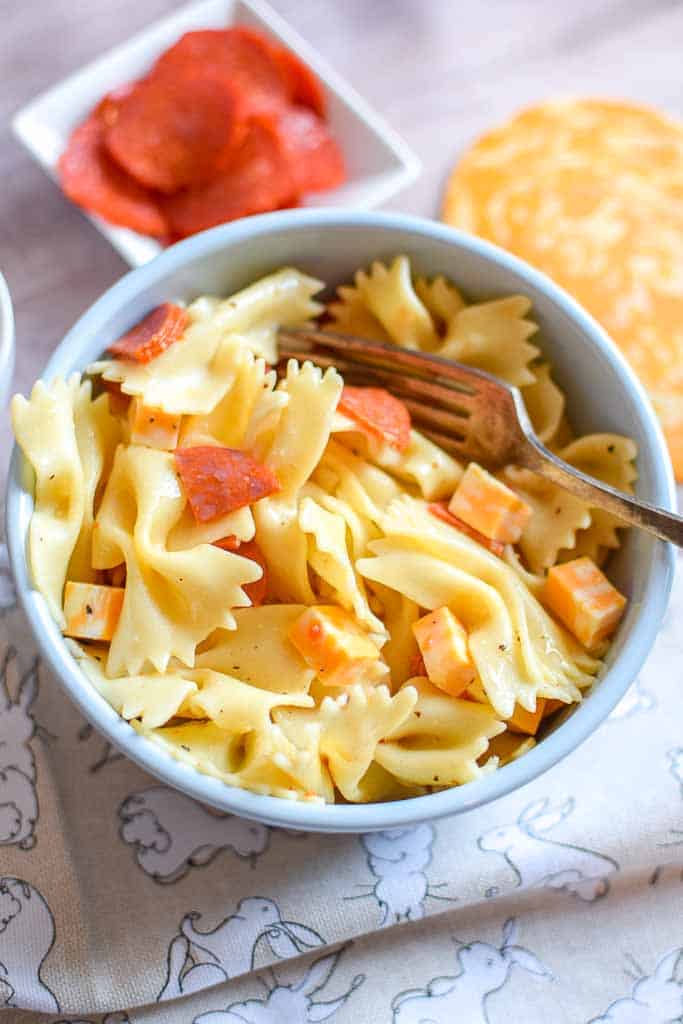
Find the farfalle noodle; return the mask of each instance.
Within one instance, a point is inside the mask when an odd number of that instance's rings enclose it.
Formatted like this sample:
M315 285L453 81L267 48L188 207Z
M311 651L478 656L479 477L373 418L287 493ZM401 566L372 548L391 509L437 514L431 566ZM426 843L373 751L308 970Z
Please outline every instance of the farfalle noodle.
M497 719L493 711L483 704L449 697L431 684L426 678L412 678L406 686L417 692L417 699L411 712L379 745L375 755L377 762L399 780L408 784L435 786L459 785L479 778L484 771L477 762L486 753L490 739L505 731L505 724Z
M286 377L281 386L288 396L288 403L283 409L274 439L265 461L280 480L281 489L277 494L258 503L255 509L258 542L272 571L271 576L272 593L277 599L310 604L314 603L315 597L309 581L307 563L308 543L306 535L299 525L298 510L300 492L321 458L329 438L333 415L341 393L342 381L336 370L329 370L324 374L310 363L300 366L293 359L288 366Z
M177 480L172 454L140 446L119 447L97 517L93 545L93 566L107 570L125 561L127 573L125 595L121 615L112 640L107 663L107 675L136 674L148 663L159 672L164 672L173 656L189 667L193 665L196 646L218 627L234 628L233 608L250 604L241 587L260 578L261 570L254 562L204 543L188 549L171 551L166 540L187 505Z
M63 626L62 593L67 573L72 568L71 578L87 581L96 578L90 556L95 494L104 469L108 468L119 433L118 425L110 415L106 395L91 402L91 383L73 375L66 381L58 378L48 387L41 380L36 383L28 400L16 395L12 403L12 420L16 437L35 473L35 504L29 534L29 560L35 584L44 595L54 618Z

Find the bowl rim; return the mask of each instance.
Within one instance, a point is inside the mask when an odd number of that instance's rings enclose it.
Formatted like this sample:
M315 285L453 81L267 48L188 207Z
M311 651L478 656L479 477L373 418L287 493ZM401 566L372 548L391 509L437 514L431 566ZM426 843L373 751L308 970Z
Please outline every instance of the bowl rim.
M228 784L178 760L160 746L137 733L96 691L73 659L40 594L31 585L25 548L32 497L22 485L22 455L14 444L6 500L6 529L9 552L19 597L43 657L82 714L116 746L141 767L164 782L218 809L273 825L311 831L358 832L406 826L474 809L501 797L535 779L579 746L603 721L633 681L652 646L667 606L676 562L672 546L660 541L653 542L649 577L637 617L614 664L605 672L600 685L549 737L518 760L465 785L400 801L354 805L299 801L255 793ZM608 335L582 307L547 276L493 244L440 223L406 214L336 209L310 209L269 213L213 228L170 247L149 263L126 273L81 316L54 351L41 376L49 379L68 358L69 349L95 330L99 322L140 292L193 260L239 242L283 230L362 227L402 231L464 248L516 275L549 300L556 310L574 323L613 368L638 412L641 426L654 457L650 500L673 511L676 503L673 475L661 429L640 382Z
M9 289L4 275L0 271L0 414L10 391L15 361L15 324L13 306Z

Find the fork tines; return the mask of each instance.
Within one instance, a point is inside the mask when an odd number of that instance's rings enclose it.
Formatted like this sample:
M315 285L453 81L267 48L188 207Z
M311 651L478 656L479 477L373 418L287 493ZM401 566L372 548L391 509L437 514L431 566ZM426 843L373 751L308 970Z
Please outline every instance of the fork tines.
M354 337L306 329L299 330L281 329L278 336L280 363L277 371L283 374L287 359L307 360L322 368L334 367L342 373L347 383L383 387L402 400L410 412L413 422L429 437L448 451L461 452L460 444L466 434L466 424L477 399L477 392L469 378L469 373L439 359L409 350Z

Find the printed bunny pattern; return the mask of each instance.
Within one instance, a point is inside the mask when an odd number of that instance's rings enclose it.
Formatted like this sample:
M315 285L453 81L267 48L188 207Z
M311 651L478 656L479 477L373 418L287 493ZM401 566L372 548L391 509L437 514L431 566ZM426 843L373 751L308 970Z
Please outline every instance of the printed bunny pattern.
M658 963L653 974L648 976L640 968L639 972L642 976L636 979L630 996L623 997L610 1004L604 1014L591 1020L588 1024L678 1024L683 1018L683 948L679 947L663 956Z
M106 1014L100 1018L97 1018L98 1024L135 1024L135 1022L126 1012L114 1012ZM94 1024L93 1020L59 1018L54 1024Z
M97 1018L98 1024L135 1024L134 1020L125 1012L114 1012L106 1014L100 1018ZM59 1018L54 1024L94 1024L93 1020Z
M193 868L210 864L221 851L230 851L240 858L248 860L252 867L268 846L269 830L266 826L230 815L211 811L185 795L164 786L155 786L132 794L126 798L119 808L120 834L123 841L134 847L136 861L143 871L156 882L166 884L175 882L182 878Z
M95 739L98 751L96 758L89 763L88 768L89 773L95 774L108 765L122 760L124 755L116 750L109 742L105 740L96 732L91 724L87 722L83 722L77 733L77 738L80 743L86 743L92 739Z
M546 978L552 978L551 972L535 955L516 943L518 928L516 920L511 918L506 921L503 927L501 947L479 941L464 944L455 939L458 948L456 959L459 970L456 975L433 978L424 989L410 989L397 994L392 1003L392 1024L454 1024L461 1021L465 1024L488 1024L487 998L506 984L512 970L516 966L531 974Z
M454 903L456 898L434 893L434 888L443 888L444 882L436 886L430 884L426 871L432 860L432 847L436 837L436 829L427 823L416 827L385 830L360 836L360 842L366 852L368 867L376 880L368 892L345 897L349 899L375 898L380 912L379 926L384 927L404 921L421 919L425 914L425 905L428 898ZM364 888L363 883L358 883L358 888Z
M31 710L38 691L38 662L37 658L24 676L19 673L17 651L10 646L5 652L0 669L0 846L15 846L22 850L31 850L36 841L35 830L39 812L36 788L36 769L32 741L36 733L36 727Z
M224 1010L210 1011L195 1018L193 1024L286 1024L315 1024L332 1019L364 981L366 976L360 974L355 976L346 992L333 999L327 999L322 991L330 983L344 950L342 949L316 959L304 973L287 984L270 968L267 981L262 975L260 980L268 992L264 999L251 999L238 1003L233 1003Z
M305 925L284 919L277 904L271 899L253 896L240 899L234 912L221 921L212 929L203 930L199 925L205 915L192 911L181 920L179 932L171 941L168 949L166 980L156 1000L172 999L247 973L255 968L259 962L290 958L324 945L325 941L320 934Z
M515 875L517 886L523 888L545 888L563 890L586 902L592 902L608 894L610 876L618 870L618 864L611 857L571 844L551 839L545 835L570 816L576 806L571 798L554 807L547 797L533 802L523 809L515 823L494 828L482 834L478 840L479 848L485 852L497 853L503 857Z
M23 879L8 876L0 878L0 1007L27 1007L44 1012L59 1012L59 1004L55 995L41 977L43 964L55 941L55 928L53 915L45 900L35 887Z
M641 680L637 678L607 718L607 723L618 722L624 719L648 712L655 708L657 704L654 694L644 686Z

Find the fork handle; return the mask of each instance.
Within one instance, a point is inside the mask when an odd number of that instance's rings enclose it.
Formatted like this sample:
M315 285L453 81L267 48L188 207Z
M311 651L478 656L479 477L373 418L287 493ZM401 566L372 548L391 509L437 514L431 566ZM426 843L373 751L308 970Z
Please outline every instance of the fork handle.
M525 467L589 503L614 515L625 523L645 529L662 539L683 548L683 518L619 491L605 483L588 476L555 455L536 440L530 439L520 452L519 462Z

